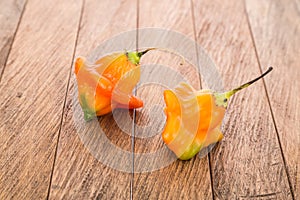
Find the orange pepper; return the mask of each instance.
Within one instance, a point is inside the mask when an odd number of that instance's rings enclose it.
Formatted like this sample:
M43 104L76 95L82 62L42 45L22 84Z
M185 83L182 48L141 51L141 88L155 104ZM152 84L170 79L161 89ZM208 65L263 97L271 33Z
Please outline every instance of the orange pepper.
M85 58L80 57L76 59L75 66L75 72L78 86L79 100L81 106L84 113L84 119L87 121L97 116L105 115L116 108L127 108L131 109L143 107L143 101L132 95L132 91L140 79L140 67L139 63L141 56L151 49L147 49L146 51L140 52L114 53L101 58L93 64L87 63Z
M165 143L176 155L179 159L184 160L190 159L198 153L201 149L219 141L224 137L220 129L221 125L227 106L229 98L237 92L249 86L267 74L272 70L272 66L265 73L255 79L244 84L239 87L224 93L219 93L208 90L204 90L196 91L189 85L185 83L182 83L172 91L173 90L164 90L164 97L166 105L165 112L167 118L165 127L162 133L162 138Z

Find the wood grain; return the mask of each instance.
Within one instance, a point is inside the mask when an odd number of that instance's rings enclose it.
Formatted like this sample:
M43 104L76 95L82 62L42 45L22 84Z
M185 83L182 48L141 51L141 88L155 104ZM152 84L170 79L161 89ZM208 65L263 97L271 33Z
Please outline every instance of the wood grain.
M294 192L294 199L300 199L300 108L300 102L297 96L300 92L300 81L299 83L300 71L299 65L300 59L300 6L300 2L291 0L285 1L277 0L275 1L246 1L246 6L253 35L258 55L262 70L265 70L268 65L274 66L274 71L271 77L266 77L266 83L273 114L282 148L285 158L289 176L290 176L290 184Z
M0 2L0 153L0 199L179 199L300 199L300 114L298 95L300 91L299 74L300 36L300 5L298 0L259 0L220 1L197 0L191 1L140 1L116 0L108 1L77 0L63 1L14 0ZM134 30L138 24L139 28L152 27L173 30L193 39L195 35L197 40L207 51L216 63L226 89L236 86L258 75L270 65L274 67L273 72L262 81L239 93L231 101L222 126L225 137L212 152L209 158L195 158L189 161L176 161L164 168L153 172L142 171L159 165L160 159L145 159L144 155L157 152L166 147L161 140L161 133L165 120L162 111L164 104L162 93L167 85L172 88L184 78L196 88L200 88L198 70L188 60L197 58L197 50L189 47L189 58L185 64L179 56L167 52L155 51L147 53L142 59L142 78L136 94L144 100L145 107L136 111L134 125L132 112L118 110L87 125L85 130L79 130L81 112L76 99L76 84L73 74L69 77L73 57L86 56L94 58L113 51L149 46L160 46L162 42L188 48L177 41L168 41L168 33L162 33L158 39ZM123 33L123 43L119 38L106 44L96 51L94 49L114 35L131 29L131 33ZM206 87L215 83L214 77L204 77L201 84ZM132 144L132 130L134 130L135 138ZM201 65L200 71L205 71L205 65Z
M72 72L66 105L64 109L64 118L58 148L50 194L50 199L130 199L130 190L132 163L131 154L131 129L129 131L123 131L115 121L113 115L104 116L99 118L99 125L96 120L96 125L88 128L86 132L77 128L79 122L89 127L95 121L86 123L81 121L77 122L75 119L77 114L78 108L77 96L75 96L76 102L73 103L74 93L77 89L75 80ZM99 2L90 0L86 0L85 2L76 51L76 56L89 56L95 53L94 49L99 45L114 35L126 31L136 29L137 5L136 1L131 1L129 6L129 1L107 0ZM124 46L120 45L113 48L118 51L122 51L125 49L135 49L136 45L136 30L130 34L131 38L124 38L124 45L130 43L130 45ZM119 116L118 121L125 122L125 126L132 127L132 120L128 120L128 111L119 111L115 114ZM116 147L127 152L121 158L104 145L111 143ZM98 57L104 56L101 53L109 54L109 47L115 44L107 45L108 49L100 49ZM112 163L118 164L117 168L113 168ZM108 141L101 140L100 137L108 139ZM80 107L79 108L80 115L82 113Z
M0 80L1 82L2 75L8 55L10 51L13 41L22 13L23 12L26 0L16 0L12 1L0 1L0 22L1 26L0 31Z
M244 91L237 94L231 101L224 120L222 129L225 134L225 138L211 153L211 162L213 182L213 193L216 199L292 199L284 164L276 134L264 86L262 80ZM198 42L206 49L216 62L225 84L225 88L229 89L255 77L261 73L255 54L255 49L252 42L245 12L243 1L228 1L225 3L222 1L213 2L205 1L193 1L195 10L195 20ZM274 75L272 72L267 78L272 79Z
M46 199L54 157L55 148L60 124L67 83L66 77L68 76L74 47L79 19L78 15L81 6L80 1L57 1L59 0L48 1L30 0L27 4L23 17L16 35L13 47L9 56L0 87L0 139L0 199Z
M196 88L200 86L197 70L197 66L193 66L187 62L183 64L181 59L177 56L169 53L155 52L151 52L142 59L142 63L143 67L141 84L137 91L137 95L141 97L145 102L144 108L138 111L136 115L135 138L135 160L134 164L135 168L133 194L134 199L212 199L208 161L207 156L203 159L195 158L190 161L185 162L177 160L164 168L151 172L147 172L150 166L158 166L173 155L168 155L164 157L160 155L154 157L159 159L153 161L148 159L147 154L152 153L156 153L166 147L161 138L161 132L165 122L163 111L164 104L163 95L163 90L167 88L172 88L181 81L183 81L182 76ZM168 29L179 32L184 36L193 39L193 25L191 7L188 1L140 1L139 12L139 28L154 27L162 29ZM159 38L153 38L150 34L145 37L140 30L139 35L139 48L149 45L153 45L164 46L160 43L168 42L169 38L168 33L162 33ZM191 58L196 58L196 51L193 45L189 50ZM172 41L170 45L175 44L179 46L182 45L179 41ZM137 173L144 171L144 173Z

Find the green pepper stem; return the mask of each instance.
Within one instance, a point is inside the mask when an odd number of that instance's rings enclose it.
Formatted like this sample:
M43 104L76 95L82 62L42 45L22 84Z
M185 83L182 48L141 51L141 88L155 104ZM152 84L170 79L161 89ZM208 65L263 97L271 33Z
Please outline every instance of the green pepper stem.
M140 52L137 51L133 52L126 52L126 54L128 58L128 60L132 62L133 64L138 65L140 61L141 57L149 51L151 50L155 50L157 48L149 48L145 50Z
M269 67L268 70L258 77L238 87L233 89L233 90L227 92L229 96L230 97L239 91L245 88L246 88L257 81L265 76L273 70L273 67Z
M130 52L126 52L126 54L128 58L128 60L132 62L133 64L138 65L140 61L141 57L149 51L154 50L159 50L163 51L180 56L182 60L183 63L181 63L181 66L184 62L185 64L185 60L184 57L176 52L173 51L169 49L157 47L158 48L154 47L153 48L149 48L145 50L141 51Z
M239 91L245 88L246 88L257 81L265 76L274 69L272 68L274 67L269 67L269 69L261 75L258 77L238 87L226 92L222 93L214 93L215 99L215 101L218 106L222 106L227 107L228 101L229 98Z
M137 53L137 56L140 58L149 51L151 50L155 50L158 48L149 48L145 50Z

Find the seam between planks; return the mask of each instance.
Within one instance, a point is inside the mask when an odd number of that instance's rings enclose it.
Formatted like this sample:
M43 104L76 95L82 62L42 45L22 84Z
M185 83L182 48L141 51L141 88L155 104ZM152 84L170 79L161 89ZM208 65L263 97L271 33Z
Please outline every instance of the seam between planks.
M262 80L269 107L272 119L276 133L277 140L280 148L281 155L282 157L285 170L288 181L289 186L291 194L293 200L295 200L295 197L291 182L289 173L287 167L286 161L282 147L281 141L280 140L279 133L276 122L273 110L271 104L270 99L267 88L264 78ZM262 68L258 53L257 48L255 42L254 35L252 30L249 16L246 8L246 4L245 0L244 1L244 11L246 15L248 28L250 33L250 34L254 49L257 62L258 62L260 73L262 74L263 71Z
M9 56L11 52L12 47L15 40L16 35L19 29L19 27L23 17L23 15L25 11L28 0L26 0L23 7L20 15L19 20L16 27L15 31L13 35L12 41L9 48L8 52L5 59L3 68L1 72L0 73L0 84L6 67Z
M139 29L138 31L139 27L139 9L140 5L139 7L140 3L139 0L136 0L136 10L137 8L136 17L136 51L138 51L139 43Z
M211 187L212 193L212 200L215 200L214 192L213 181L212 167L211 162L211 152L209 152L208 155L208 162L210 174Z
M130 185L130 200L133 200L133 196L134 180L134 164L135 152L134 154L135 146L135 127L136 115L136 111L134 108L133 113L133 115L131 135L131 142L132 160L131 164L132 164L131 176ZM135 88L134 94L136 94L136 90Z
M134 169L135 147L135 133L136 115L136 109L133 109L133 115L131 135L131 142L132 160L132 167L130 185L130 200L133 200L134 179ZM139 0L136 0L136 37L136 51L138 51L139 43L138 45L139 35ZM138 94L137 93L137 88L135 85L134 95Z
M202 81L200 69L199 62L199 54L197 45L198 45L196 30L195 18L194 9L194 5L193 0L190 0L191 12L192 16L193 28L195 44L196 56L197 63L197 67L199 71L199 77L200 89L202 89ZM212 200L215 200L214 194L213 179L211 163L211 160L210 151L207 156L208 156L208 168L210 176L210 181L212 197Z
M64 101L63 106L60 123L57 139L56 144L54 156L54 159L50 176L50 179L48 188L47 195L46 199L48 200L50 196L52 182L54 170L55 165L56 161L58 148L61 131L63 122L63 118L65 109L66 103L67 98L69 89L70 81L72 69L73 63L74 65L74 61L76 50L77 44L79 35L83 12L84 10L85 0L82 0L82 2L80 14L76 36L73 53L72 57L71 64L68 76L67 88L66 89Z
M194 5L193 0L190 0L191 13L192 17L193 31L194 38L195 44L196 57L197 63L197 67L199 71L200 72L198 72L200 76L199 75L200 89L202 89L202 80L200 70L199 61L199 57L198 53L199 55L197 44L198 46L197 38L196 29L195 18L194 9Z

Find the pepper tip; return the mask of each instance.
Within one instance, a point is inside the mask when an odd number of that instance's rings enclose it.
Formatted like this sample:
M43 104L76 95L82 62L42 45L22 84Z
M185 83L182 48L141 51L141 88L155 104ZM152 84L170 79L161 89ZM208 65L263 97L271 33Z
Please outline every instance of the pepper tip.
M84 62L84 58L80 57L78 57L75 62L75 71L74 69L75 74L78 74L79 71L82 66L83 66Z

